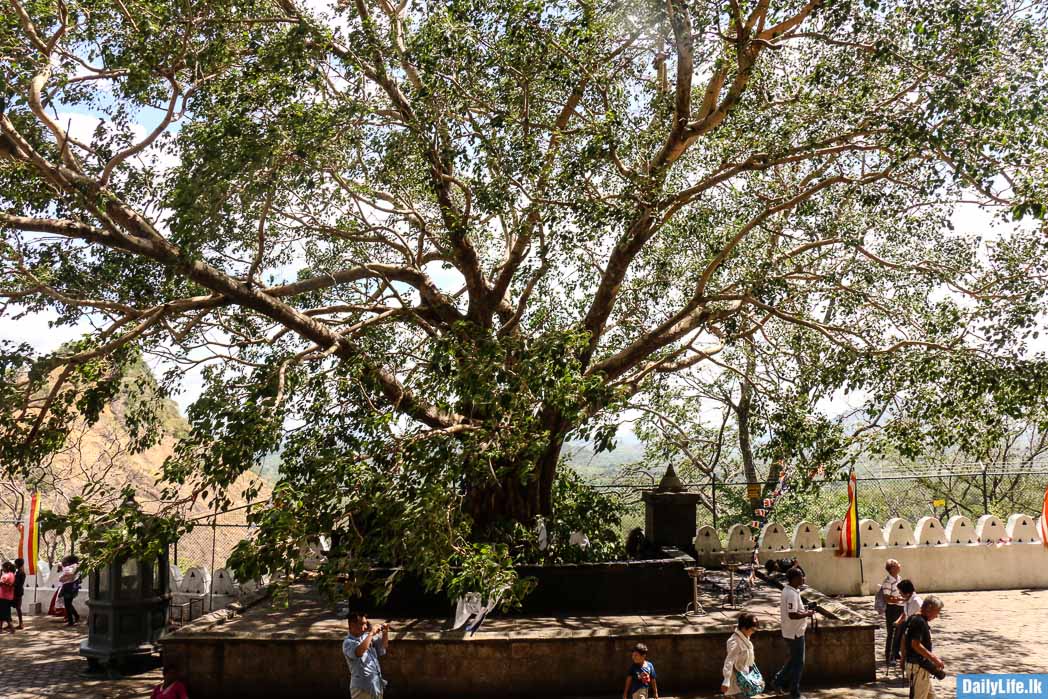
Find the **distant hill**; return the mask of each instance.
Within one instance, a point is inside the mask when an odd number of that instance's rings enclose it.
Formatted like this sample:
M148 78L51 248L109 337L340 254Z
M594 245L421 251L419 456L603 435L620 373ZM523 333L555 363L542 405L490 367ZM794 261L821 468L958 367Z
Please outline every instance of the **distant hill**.
M117 490L128 484L135 489L137 502L148 512L160 508L161 488L158 483L163 463L172 453L178 439L189 431L189 426L173 401L148 392L155 389L156 383L146 364L142 363L131 369L117 398L103 411L95 425L88 426L82 422L74 427L63 449L53 457L50 464L37 469L43 508L62 512L73 496L103 498L102 491L91 483L102 483ZM130 438L125 423L129 400L159 400L159 422L163 435L157 444L139 453L129 453L126 447ZM260 488L259 500L267 499L272 489L272 481L263 475L249 472L241 476L229 491L234 508L247 503L242 494L254 482ZM0 552L12 558L17 548L17 531L12 524L0 524ZM205 516L211 512L205 503L198 500L185 511L189 517ZM17 481L0 482L6 494L21 494L26 492L25 484ZM8 496L0 499L6 507L0 513L0 520L9 520L16 514L10 509L17 498ZM225 515L222 523L244 523L244 512Z
M581 441L567 442L562 449L562 456L573 469L588 481L599 481L610 480L625 466L642 463L644 459L644 445L634 440L622 440L612 451L596 453L590 443Z

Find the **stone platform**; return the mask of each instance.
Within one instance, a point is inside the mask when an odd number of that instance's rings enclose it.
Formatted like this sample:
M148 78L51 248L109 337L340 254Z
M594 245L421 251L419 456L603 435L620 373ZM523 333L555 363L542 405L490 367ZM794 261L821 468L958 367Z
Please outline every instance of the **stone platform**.
M603 695L620 691L632 646L644 641L661 678L660 695L717 691L726 642L740 610L753 611L760 616L764 628L754 636L758 666L767 671L784 663L788 652L778 630L778 590L759 584L752 597L733 609L705 594L701 601L708 614L686 619L682 614L489 618L476 634L442 631L443 619L392 619L390 652L382 661L389 697L455 697ZM204 617L162 640L166 662L179 662L189 677L189 694L196 699L213 699L251 695L271 697L347 696L348 674L341 650L347 622L336 618L333 606L305 585L292 587L287 606L263 597L237 615L224 610ZM816 684L856 684L875 680L874 626L845 603L829 600L809 591L835 619L823 617L808 640L806 681ZM638 590L637 595L660 595L658 589Z
M1043 672L1048 666L1048 590L1012 590L987 592L944 593L945 613L932 625L935 650L946 662L948 677L935 687L938 697L954 697L957 673L1013 672L1018 673ZM160 681L160 669L119 679L82 675L87 664L77 651L85 629L66 628L58 618L26 617L26 629L15 634L0 634L0 697L7 699L126 699L149 696L151 688ZM810 699L908 699L908 686L895 672L887 679L881 667L874 683L822 685L804 684L804 695ZM715 686L683 687L663 667L658 657L663 699L718 699ZM849 598L846 603L872 621L876 620L872 598ZM617 671L605 684L601 699L619 699L623 693ZM316 699L345 699L346 693L317 694ZM879 626L874 645L884 647L884 629ZM776 668L760 666L766 675ZM484 699L503 699L499 693Z

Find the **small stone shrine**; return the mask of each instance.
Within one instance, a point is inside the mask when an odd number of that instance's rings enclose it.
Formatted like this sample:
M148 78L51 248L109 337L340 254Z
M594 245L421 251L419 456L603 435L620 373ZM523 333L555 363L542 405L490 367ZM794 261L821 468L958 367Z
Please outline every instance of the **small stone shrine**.
M672 547L695 555L694 542L696 534L696 524L697 504L700 498L699 494L686 492L671 463L656 489L642 492L642 498L645 504L645 535L656 547Z

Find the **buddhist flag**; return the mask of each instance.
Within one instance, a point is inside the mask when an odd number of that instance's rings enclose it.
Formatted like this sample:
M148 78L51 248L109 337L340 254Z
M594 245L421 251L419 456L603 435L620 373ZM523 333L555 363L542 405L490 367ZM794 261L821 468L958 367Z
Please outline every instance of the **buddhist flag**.
M25 560L25 571L27 575L36 575L38 554L38 520L40 505L39 493L33 493L25 521L19 526L20 532L20 537L18 551L18 557Z
M1048 490L1047 488L1042 508L1042 512L1040 520L1040 532L1042 543L1048 549Z
M853 470L849 475L848 488L848 510L841 529L837 555L845 557L859 557L860 546L859 537L859 524L857 506L856 475Z

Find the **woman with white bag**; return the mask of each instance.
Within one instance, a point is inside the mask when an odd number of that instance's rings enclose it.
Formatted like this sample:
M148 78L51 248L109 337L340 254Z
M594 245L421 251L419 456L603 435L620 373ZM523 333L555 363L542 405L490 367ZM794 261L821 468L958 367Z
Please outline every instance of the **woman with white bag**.
M764 680L755 663L753 643L750 638L760 625L758 617L751 612L744 612L739 615L736 629L727 641L727 651L723 669L723 676L721 691L725 695L735 697L752 697L764 691Z

